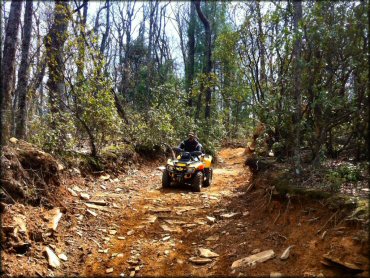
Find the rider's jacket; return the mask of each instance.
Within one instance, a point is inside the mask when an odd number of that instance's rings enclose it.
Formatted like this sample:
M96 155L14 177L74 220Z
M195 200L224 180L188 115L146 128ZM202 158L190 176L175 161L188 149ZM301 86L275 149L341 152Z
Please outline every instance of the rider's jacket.
M180 143L179 148L182 149L187 152L202 151L201 148L201 144L196 140L195 139L191 141L188 139Z

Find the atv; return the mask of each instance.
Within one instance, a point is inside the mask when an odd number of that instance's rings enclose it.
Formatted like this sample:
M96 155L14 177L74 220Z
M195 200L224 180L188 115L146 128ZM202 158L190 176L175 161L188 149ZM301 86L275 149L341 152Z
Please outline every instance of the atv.
M211 185L212 181L212 156L206 155L199 151L191 152L186 152L178 148L173 148L178 154L177 158L172 150L173 159L168 159L165 169L163 169L162 182L162 187L165 188L169 187L171 183L176 184L184 184L192 186L193 191L200 192L202 187L207 187Z

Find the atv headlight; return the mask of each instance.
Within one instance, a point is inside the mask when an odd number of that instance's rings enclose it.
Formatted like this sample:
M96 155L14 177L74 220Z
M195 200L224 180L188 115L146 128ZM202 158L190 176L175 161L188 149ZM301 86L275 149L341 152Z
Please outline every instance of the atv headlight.
M195 169L194 167L191 167L187 169L187 172L190 173L194 173Z
M171 165L167 165L167 170L169 171L173 171L174 167Z

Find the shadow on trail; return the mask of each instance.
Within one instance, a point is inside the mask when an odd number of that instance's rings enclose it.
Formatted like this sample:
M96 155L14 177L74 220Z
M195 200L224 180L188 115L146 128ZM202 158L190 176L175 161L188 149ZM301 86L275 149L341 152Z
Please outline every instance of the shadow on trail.
M193 191L190 185L182 184L177 184L175 185L171 185L170 187L166 188L161 187L163 188L158 189L159 191L160 192L165 194L168 193L197 193Z

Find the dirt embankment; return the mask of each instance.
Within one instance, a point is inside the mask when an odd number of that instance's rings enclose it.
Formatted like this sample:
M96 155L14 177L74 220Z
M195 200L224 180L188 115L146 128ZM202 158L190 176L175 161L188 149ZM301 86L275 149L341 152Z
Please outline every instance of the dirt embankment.
M53 206L53 201L55 201L55 190L60 184L60 171L64 167L56 161L51 155L44 152L32 145L22 140L18 140L12 137L8 146L3 147L1 159L1 173L0 177L1 185L1 198L4 203L12 203L19 202L27 204L36 205Z
M28 230L37 225L40 234L33 239L27 252L7 251L3 253L3 267L6 273L27 275L108 276L208 276L212 275L231 276L266 276L278 274L300 276L328 276L350 274L366 276L368 272L367 250L368 246L366 231L345 221L345 216L330 210L325 203L301 198L283 198L275 196L267 176L261 175L258 180L253 181L251 172L244 166L245 156L243 148L226 148L219 153L220 161L214 172L214 181L211 187L203 189L201 193L193 193L187 187L161 188L161 172L157 169L159 162L144 163L137 166L131 165L124 174L113 176L103 174L97 178L76 176L63 180L58 193L65 206L60 209L61 217L55 230L51 227L59 211L13 205L8 211L6 217L16 223L14 217L24 214L23 228ZM59 257L59 265L51 266L44 251L47 246ZM23 222L18 220L17 226L19 231ZM249 258L235 263L238 259ZM254 263L253 258L260 258Z

